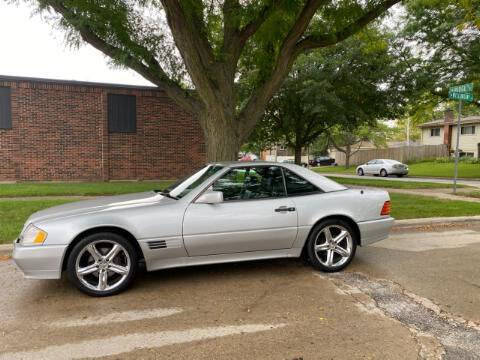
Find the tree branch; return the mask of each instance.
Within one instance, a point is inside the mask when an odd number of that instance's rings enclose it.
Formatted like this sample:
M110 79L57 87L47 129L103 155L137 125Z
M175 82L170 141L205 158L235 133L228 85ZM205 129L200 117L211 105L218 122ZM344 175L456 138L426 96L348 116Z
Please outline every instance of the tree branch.
M83 40L112 59L116 59L120 54L122 57L122 63L137 72L145 78L158 86L159 89L164 91L179 104L189 111L194 113L199 110L200 103L187 91L181 88L180 86L170 79L153 55L145 48L141 47L143 53L148 54L141 61L125 50L111 44L100 38L86 23L79 21L70 22L79 33ZM58 1L52 1L47 4L66 19L75 20L77 16Z
M317 9L328 0L307 0L302 10L298 16L295 23L283 41L282 46L279 52L274 69L269 79L261 86L255 90L239 116L241 120L242 124L241 132L242 136L247 136L253 129L257 121L261 116L265 107L272 96L280 87L284 79L288 74L296 58L300 53L295 47L298 40L306 30Z
M216 80L221 74L218 70L213 51L205 34L205 25L202 18L197 14L195 7L199 5L193 3L189 0L161 0L167 16L167 20L177 47L178 48L190 75L199 93L206 104L218 103L222 103L215 91L221 82Z
M360 139L359 144L356 150L350 153L351 156L355 154L360 151L361 145L362 147L363 141L361 140Z
M299 42L296 47L299 52L304 52L305 50L330 46L340 42L355 34L395 4L400 2L402 0L385 0L385 1L376 6L355 21L344 28L334 33L319 35L312 35L308 36Z
M238 12L240 5L238 0L226 0L223 7L224 19L224 36L222 48L230 63L230 72L232 77L234 76L238 61L248 39L256 33L264 23L278 7L279 1L273 0L269 0L260 10L255 18L241 28L240 27L240 23L234 12Z
M330 136L328 137L329 143L331 143L333 145L336 150L341 152L345 154L348 152L344 149L343 149L337 145L335 141L334 141L332 136Z

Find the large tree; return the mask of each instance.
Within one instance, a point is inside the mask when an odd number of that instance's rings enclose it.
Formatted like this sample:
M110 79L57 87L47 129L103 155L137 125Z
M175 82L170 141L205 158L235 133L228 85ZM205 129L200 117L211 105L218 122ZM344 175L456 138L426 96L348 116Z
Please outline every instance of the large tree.
M401 21L398 32L397 43L400 54L408 48L413 48L417 58L412 57L406 62L411 73L415 74L417 93L409 105L409 121L412 126L416 124L438 118L436 113L439 109L455 106L455 102L448 101L448 88L453 85L469 82L474 82L475 96L478 100L480 93L480 0L411 0L406 3L405 13ZM480 101L471 105L466 105L464 109L465 113L478 113L480 109Z
M67 39L73 43L87 42L102 52L116 64L131 68L159 87L184 108L197 116L203 129L209 161L235 159L237 153L263 114L268 102L281 85L298 56L313 49L327 47L345 40L379 17L400 0L335 1L331 0L262 0L256 1L218 0L36 0L40 10L56 15L60 25L67 30ZM253 76L255 80L247 100L238 96L237 83Z
M376 119L384 119L395 116L404 103L405 88L400 80L404 67L391 53L388 40L391 36L374 27L370 27L340 44L301 57L280 89L269 103L264 117L258 124L250 139L255 143L268 143L265 138L270 139L269 144L282 143L295 151L295 163L300 163L302 149L310 145L320 136L334 126L351 130L358 128L362 124L375 123Z
M345 167L349 169L351 157L360 151L361 147L367 142L373 143L376 147L386 146L388 137L390 130L385 124L378 122L374 124L365 125L367 124L356 125L346 124L337 126L331 129L328 134L328 141L331 146L338 151L345 154Z

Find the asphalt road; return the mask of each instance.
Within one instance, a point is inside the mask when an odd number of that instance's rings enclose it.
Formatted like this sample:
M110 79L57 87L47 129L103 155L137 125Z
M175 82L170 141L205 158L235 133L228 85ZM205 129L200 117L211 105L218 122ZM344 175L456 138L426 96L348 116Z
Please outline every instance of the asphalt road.
M451 184L453 187L453 179L445 179L422 177L405 177L399 178L395 176L390 176L385 178L377 176L371 176L367 175L362 177L352 174L323 173L319 172L318 173L325 176L330 176L347 178L366 179L375 179L387 181L391 181L418 182L425 182L445 184ZM459 179L457 182L458 184L463 185L475 187L480 187L480 180L475 180Z
M480 227L455 227L443 232L425 228L420 232L395 232L389 240L358 250L356 259L345 272L330 275L316 272L298 260L267 261L180 269L141 274L132 288L119 296L97 299L82 295L65 281L43 281L25 280L9 259L0 262L0 360L82 358L133 359L437 359L480 359L480 270Z

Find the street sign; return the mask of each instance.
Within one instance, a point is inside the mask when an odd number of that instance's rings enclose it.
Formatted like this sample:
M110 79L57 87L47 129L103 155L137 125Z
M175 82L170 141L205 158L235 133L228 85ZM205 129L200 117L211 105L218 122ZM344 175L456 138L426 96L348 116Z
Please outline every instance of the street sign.
M458 100L462 100L468 102L473 102L473 95L472 93L468 93L454 92L450 90L449 93L449 98L451 99Z
M472 93L473 91L473 83L469 83L465 84L451 87L449 88L449 92L460 93Z

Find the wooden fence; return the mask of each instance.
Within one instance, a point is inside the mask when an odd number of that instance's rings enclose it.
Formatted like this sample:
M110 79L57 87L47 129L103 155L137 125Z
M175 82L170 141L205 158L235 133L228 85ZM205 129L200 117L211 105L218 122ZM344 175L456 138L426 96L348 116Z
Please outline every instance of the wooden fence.
M393 148L361 150L354 154L350 159L350 165L357 165L365 163L373 159L393 159L405 163L411 161L415 161L449 156L447 145L440 145L406 146ZM338 165L345 165L345 154L336 150L335 159Z

